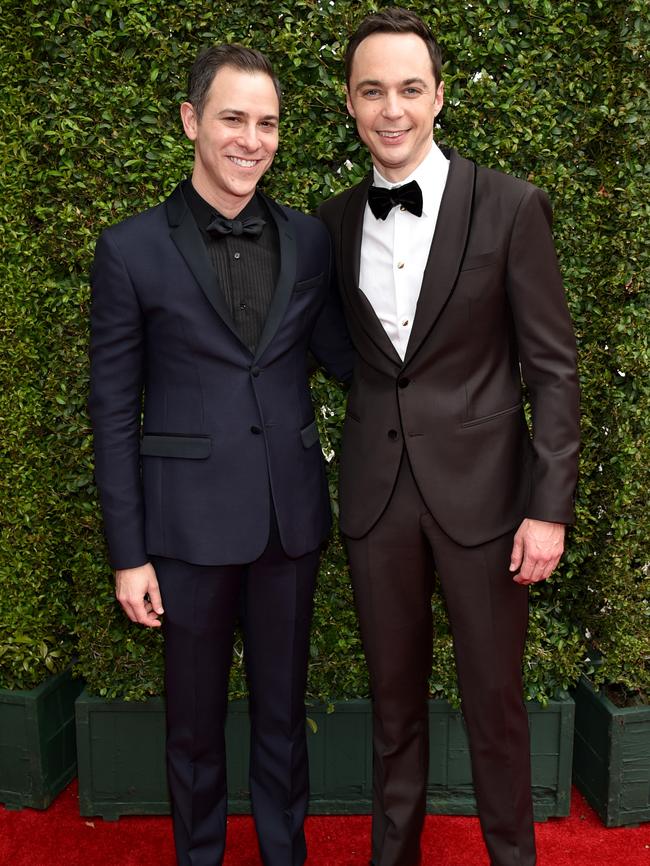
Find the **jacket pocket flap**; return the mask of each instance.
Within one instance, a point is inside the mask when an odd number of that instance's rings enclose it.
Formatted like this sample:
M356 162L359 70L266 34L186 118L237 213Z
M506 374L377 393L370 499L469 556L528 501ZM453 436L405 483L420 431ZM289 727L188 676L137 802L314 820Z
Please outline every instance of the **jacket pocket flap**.
M495 412L488 415L466 421L461 423L461 428L466 428L480 425L494 420L503 418L522 411L522 403L520 402L506 409Z
M141 440L140 449L140 455L149 456L194 459L205 459L210 455L212 442L209 437L155 434L144 434Z
M310 290L322 284L324 274L320 272L317 276L296 282L294 286L294 292L298 293Z
M461 271L466 271L488 266L498 262L500 258L500 254L499 250L494 250L485 253L468 256L464 259L461 267Z
M299 432L304 448L309 448L319 442L319 436L316 421L313 421Z

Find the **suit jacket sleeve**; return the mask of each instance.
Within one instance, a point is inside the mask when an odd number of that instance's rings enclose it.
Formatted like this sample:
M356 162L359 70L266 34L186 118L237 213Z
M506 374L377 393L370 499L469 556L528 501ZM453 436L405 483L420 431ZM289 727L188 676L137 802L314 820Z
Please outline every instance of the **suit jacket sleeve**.
M347 384L351 380L356 354L349 336L343 313L330 244L330 249L328 266L327 295L315 324L310 341L310 350L329 375Z
M508 253L507 288L513 316L523 378L528 390L532 411L534 461L531 492L527 514L530 518L565 523L573 522L573 498L577 476L579 441L579 390L576 366L576 345L556 257L551 231L551 209L547 196L532 185L522 199L514 222Z
M98 240L92 274L91 337L90 347L91 377L89 409L94 434L95 474L100 496L111 563L114 568L137 567L148 560L145 546L143 497L140 475L139 441L144 369L144 327L143 316L126 263L109 229Z

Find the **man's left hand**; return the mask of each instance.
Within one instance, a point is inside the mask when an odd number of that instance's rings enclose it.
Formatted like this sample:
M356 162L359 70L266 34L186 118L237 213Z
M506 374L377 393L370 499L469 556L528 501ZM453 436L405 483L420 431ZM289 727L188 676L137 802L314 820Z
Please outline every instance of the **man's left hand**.
M547 579L556 567L564 550L565 524L542 521L526 518L522 522L514 538L510 567L510 572L517 572L512 579L516 582L525 586Z

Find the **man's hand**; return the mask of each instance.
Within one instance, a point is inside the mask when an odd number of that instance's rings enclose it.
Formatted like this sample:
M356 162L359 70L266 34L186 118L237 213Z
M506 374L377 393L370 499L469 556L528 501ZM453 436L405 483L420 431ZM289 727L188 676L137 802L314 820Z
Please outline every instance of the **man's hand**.
M515 582L524 585L528 585L539 582L548 578L557 565L564 549L565 526L561 524L530 519L523 520L514 538L510 567L510 572L517 572L513 578Z
M115 574L116 596L129 619L149 627L161 627L159 616L164 613L158 583L154 569L150 562L146 564L135 568L116 570Z

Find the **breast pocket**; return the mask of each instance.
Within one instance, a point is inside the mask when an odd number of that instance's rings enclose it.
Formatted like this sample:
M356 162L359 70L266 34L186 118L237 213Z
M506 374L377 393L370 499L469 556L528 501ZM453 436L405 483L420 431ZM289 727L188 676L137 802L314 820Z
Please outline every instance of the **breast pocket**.
M294 288L294 293L298 294L311 291L316 289L322 285L324 274L320 273L319 275L295 283Z
M496 264L500 261L501 256L498 250L494 250L466 256L461 267L461 272L469 271L491 266Z
M467 256L463 262L458 278L457 290L456 295L459 299L468 298L474 301L493 301L494 294L503 290L505 260L498 250L494 250L483 253Z
M319 436L316 422L315 420L300 430L300 437L304 448L308 449L319 443Z

